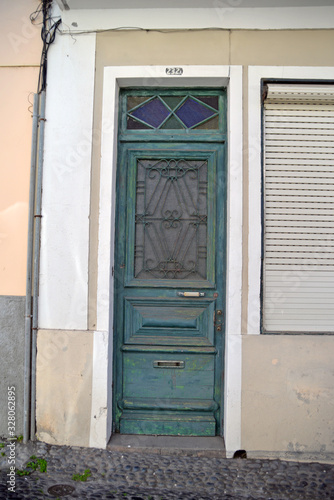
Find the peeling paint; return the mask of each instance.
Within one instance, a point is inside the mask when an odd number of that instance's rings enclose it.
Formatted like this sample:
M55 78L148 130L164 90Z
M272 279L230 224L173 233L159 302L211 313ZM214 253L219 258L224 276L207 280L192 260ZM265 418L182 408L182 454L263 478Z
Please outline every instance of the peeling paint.
M107 410L107 408L105 407L102 407L99 409L98 416L94 418L100 418L106 416Z
M293 441L288 443L287 447L287 451L292 452L302 452L307 450L307 446L300 444L297 440L293 440Z
M329 397L329 395L325 389L319 387L315 387L311 388L311 387L300 388L296 387L295 390L296 395L298 400L299 400L307 404L310 404L310 402L317 400L320 398L325 397Z

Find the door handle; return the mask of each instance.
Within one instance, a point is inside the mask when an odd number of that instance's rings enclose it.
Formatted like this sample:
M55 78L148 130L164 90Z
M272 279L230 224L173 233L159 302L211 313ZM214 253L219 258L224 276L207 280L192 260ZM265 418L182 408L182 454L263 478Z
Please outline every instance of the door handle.
M203 297L205 296L205 292L202 292L191 291L187 292L177 292L177 295L180 297Z

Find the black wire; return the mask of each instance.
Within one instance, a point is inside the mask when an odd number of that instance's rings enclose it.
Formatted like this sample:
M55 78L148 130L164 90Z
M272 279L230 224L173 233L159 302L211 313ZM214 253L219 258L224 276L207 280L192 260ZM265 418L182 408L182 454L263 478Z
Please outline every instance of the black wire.
M35 24L36 19L37 19L42 11L42 7L43 3L42 0L39 5L35 11L29 16L32 24Z
M46 89L47 75L47 65L48 51L50 46L55 40L57 29L61 22L61 18L54 22L51 15L52 0L42 0L35 12L30 15L31 22L35 23L38 17L42 12L42 21L41 36L43 44L40 64L40 68L38 81L37 94Z
M147 28L128 26L120 26L122 27L100 29L82 30L74 30L69 28L67 31L63 29L62 34L64 35L68 35L72 36L89 34L110 32L125 31L141 31L149 33L150 32L155 32L165 34L185 32L213 31L230 31L229 28L218 27L194 28L181 28L165 29L151 28Z

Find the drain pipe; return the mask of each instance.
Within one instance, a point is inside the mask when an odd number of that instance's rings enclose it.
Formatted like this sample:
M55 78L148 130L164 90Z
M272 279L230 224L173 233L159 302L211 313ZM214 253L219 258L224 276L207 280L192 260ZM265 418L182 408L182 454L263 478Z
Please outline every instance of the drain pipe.
M34 220L35 218L34 233L34 248L33 271L33 302L32 325L31 365L31 401L30 436L32 440L35 440L36 426L35 428L36 412L36 368L37 346L38 312L39 280L40 243L41 223L42 180L43 174L44 146L45 112L45 91L41 91L39 125L38 160L36 190L36 202Z
M29 436L30 398L31 358L31 335L32 313L32 285L33 263L34 220L35 200L36 169L37 151L38 129L39 95L35 93L34 98L33 113L32 136L31 161L30 177L29 200L28 236L27 261L26 293L25 312L25 353L24 376L24 399L23 432L23 442L27 443Z
M23 433L23 442L27 443L29 439L35 439L36 393L36 368L37 346L38 311L39 279L39 267L40 245L41 212L43 163L45 116L45 110L47 63L47 56L50 45L54 42L57 30L61 22L61 18L54 22L51 13L53 0L43 0L37 14L42 13L43 19L41 35L43 43L43 47L38 84L38 90L34 97L32 143L29 203L28 238L26 295L25 316L25 354L24 377L24 410ZM36 180L36 168L37 170L37 183Z

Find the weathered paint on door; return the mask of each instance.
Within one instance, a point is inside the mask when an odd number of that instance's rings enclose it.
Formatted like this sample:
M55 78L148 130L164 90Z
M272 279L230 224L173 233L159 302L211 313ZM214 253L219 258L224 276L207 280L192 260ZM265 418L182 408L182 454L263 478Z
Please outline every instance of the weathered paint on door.
M118 174L115 279L115 362L114 383L115 431L128 434L195 435L212 436L221 433L224 326L225 199L226 195L225 170L225 91L197 89L190 94L182 90L150 91L128 90L121 94Z

